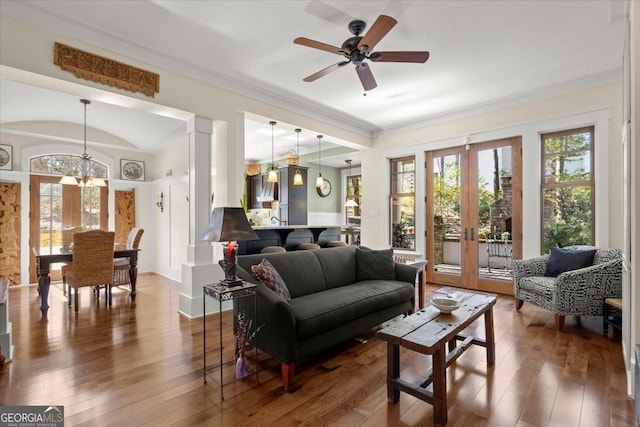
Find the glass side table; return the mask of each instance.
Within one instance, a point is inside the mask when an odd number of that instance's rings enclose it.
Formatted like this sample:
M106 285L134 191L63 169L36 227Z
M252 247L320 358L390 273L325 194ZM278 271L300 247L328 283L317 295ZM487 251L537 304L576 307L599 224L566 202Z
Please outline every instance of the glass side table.
M255 336L254 340L253 351L255 366L249 366L250 370L248 376L255 374L256 384L258 380L257 343L257 333L255 321L257 318L257 308L256 285L248 282L243 282L242 286L231 287L221 284L208 284L203 286L203 347L204 383L207 384L207 376L209 377L220 386L221 400L224 400L223 390L225 385L232 383L238 380L235 375L235 368L232 368L233 376L228 374L226 380L224 373L225 366L231 366L236 364L237 352L237 340L234 352L234 359L226 362L223 361L223 352L222 305L223 301L230 301L241 298L248 297L253 297L254 301L254 313L253 317L254 321L247 333ZM206 360L207 351L206 342L206 297L213 298L219 302L219 362L211 365L207 365ZM234 326L238 319L234 318Z

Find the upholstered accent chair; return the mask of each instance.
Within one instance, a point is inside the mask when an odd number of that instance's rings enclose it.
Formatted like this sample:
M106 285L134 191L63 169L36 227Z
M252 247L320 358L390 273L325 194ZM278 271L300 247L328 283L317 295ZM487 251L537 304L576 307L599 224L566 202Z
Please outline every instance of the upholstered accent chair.
M551 311L555 314L555 324L557 330L561 330L565 322L565 316L577 316L577 321L580 322L580 316L604 316L604 302L606 298L620 298L622 294L622 251L614 248L599 248L588 246L577 246L564 249L589 250L595 250L592 263L585 267L562 272L555 277L549 277L549 254L529 259L513 260L511 265L515 288L516 310L520 310L525 301L534 304Z

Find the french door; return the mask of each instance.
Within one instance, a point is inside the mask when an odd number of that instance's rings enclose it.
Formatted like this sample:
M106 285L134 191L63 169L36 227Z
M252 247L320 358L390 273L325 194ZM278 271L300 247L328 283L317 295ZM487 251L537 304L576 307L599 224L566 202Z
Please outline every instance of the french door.
M108 203L108 187L82 187L59 184L60 176L53 176L31 175L30 180L30 244L38 253L45 254L57 253L67 248L72 240L72 231L77 230L100 229L106 230L108 221L107 207ZM32 255L30 265L30 283L36 282L36 274L35 255ZM50 277L55 280L59 279L59 266L53 265Z
M513 293L510 259L521 257L522 219L521 182L521 137L504 139L426 152L426 238L427 282L509 294Z

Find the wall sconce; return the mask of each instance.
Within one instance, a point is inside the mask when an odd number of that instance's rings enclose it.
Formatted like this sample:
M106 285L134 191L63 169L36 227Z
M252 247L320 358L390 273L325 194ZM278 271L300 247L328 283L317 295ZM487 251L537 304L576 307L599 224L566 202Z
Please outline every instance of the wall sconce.
M161 212L163 212L164 206L164 196L162 191L156 193L156 206L160 208Z

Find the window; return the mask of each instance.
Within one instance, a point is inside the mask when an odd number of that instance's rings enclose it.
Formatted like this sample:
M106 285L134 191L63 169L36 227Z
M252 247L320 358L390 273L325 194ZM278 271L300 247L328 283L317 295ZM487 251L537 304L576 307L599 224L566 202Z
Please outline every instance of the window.
M594 127L583 128L545 134L541 135L543 163L541 191L542 245L543 253L547 253L551 247L583 244L594 245L595 228L594 213L594 161L593 157Z
M415 250L415 156L393 159L390 160L390 238L392 248Z
M353 226L360 227L361 221L361 207L362 202L361 198L362 190L361 174L355 175L347 175L347 204L345 204L346 209L346 224L349 226ZM348 203L351 201L355 202L355 206Z

